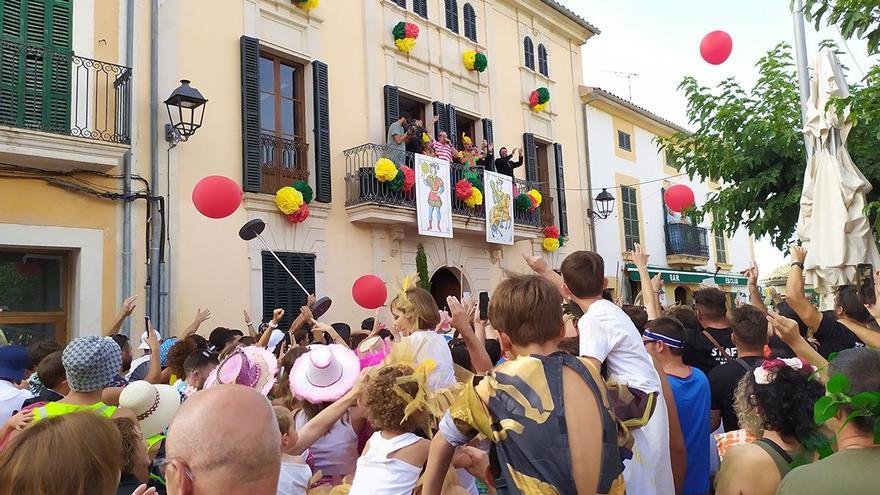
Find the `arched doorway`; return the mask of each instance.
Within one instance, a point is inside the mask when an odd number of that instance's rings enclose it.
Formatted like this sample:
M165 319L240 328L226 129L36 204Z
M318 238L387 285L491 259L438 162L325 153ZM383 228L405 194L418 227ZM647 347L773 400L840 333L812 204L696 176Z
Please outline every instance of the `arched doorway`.
M448 296L454 296L461 299L463 292L470 292L470 285L464 278L460 270L453 267L442 267L437 269L431 278L431 293L440 309L448 311L448 306L446 300Z
M680 305L687 305L688 291L685 287L679 286L674 289L675 304Z

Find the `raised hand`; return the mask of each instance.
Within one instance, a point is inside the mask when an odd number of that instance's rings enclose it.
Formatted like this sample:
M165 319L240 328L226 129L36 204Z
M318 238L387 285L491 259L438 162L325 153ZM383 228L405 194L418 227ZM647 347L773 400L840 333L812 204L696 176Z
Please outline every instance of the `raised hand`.
M873 281L874 279L874 284L875 304L865 304L866 308L875 319L880 318L880 268L874 274Z
M273 312L273 317L272 321L276 326L283 317L285 313L285 312L283 308L276 308Z
M317 299L315 295L314 294L310 294L309 296L308 294L306 305L310 307L316 303Z
M548 264L546 260L541 256L529 256L522 254L523 258L526 263L534 272L538 274L542 274L547 273L550 269Z
M130 316L136 307L137 296L131 296L124 301L119 311L126 316Z
M151 319L148 322L148 329L147 331L146 342L150 348L151 352L155 353L159 353L160 343L158 339L157 334L153 327Z
M807 255L807 252L805 248L799 245L793 245L791 249L791 255L792 263L798 262L803 263Z
M756 263L752 261L752 265L744 272L748 280L748 285L751 287L757 287L759 275L758 267Z
M451 326L460 331L467 329L471 329L471 323L472 317L469 313L468 309L454 296L447 296L447 303L449 307Z
M663 288L665 283L658 272L651 280L651 285L654 293L659 294Z
M798 341L801 337L798 324L793 320L783 316L778 313L770 310L767 317L768 321L768 333L771 332L779 337L783 342L792 347L794 343Z
M206 308L204 310L200 308L197 311L196 320L200 323L204 322L211 318L212 314L210 310ZM247 315L247 313L245 310L245 315L246 321L250 321L250 319Z
M647 268L648 264L649 255L646 250L642 248L642 246L638 243L634 243L634 250L632 251L632 255L633 263L639 268Z
M6 426L14 430L22 430L28 426L32 423L34 414L32 409L28 411L21 411L17 413L8 419L6 423Z
M245 309L243 312L244 322L245 320L246 325L251 325L252 323L251 317L250 316L247 310Z

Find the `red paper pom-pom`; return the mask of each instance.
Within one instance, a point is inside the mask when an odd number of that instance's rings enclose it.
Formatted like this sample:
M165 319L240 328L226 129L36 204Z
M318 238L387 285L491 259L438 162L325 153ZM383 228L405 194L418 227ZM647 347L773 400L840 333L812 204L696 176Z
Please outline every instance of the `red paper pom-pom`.
M472 193L473 187L471 183L465 179L460 179L455 186L455 192L456 196L459 200L464 201L468 199Z
M409 192L414 187L415 181L415 175L413 169L407 166L403 165L400 167L400 171L403 173L404 179L404 184L402 188L402 192Z
M418 38L419 34L419 28L417 25L410 23L405 23L405 38Z
M297 211L288 215L289 222L296 224L301 223L307 219L309 215L309 208L307 203L303 203Z
M536 198L530 194L526 194L531 203L531 208L530 206L529 211L533 211L538 208L539 204Z
M558 239L560 235L560 233L558 227L554 226L549 226L545 227L543 232L545 238L554 238Z
M537 91L532 91L529 97L529 105L533 107L539 104L539 96Z

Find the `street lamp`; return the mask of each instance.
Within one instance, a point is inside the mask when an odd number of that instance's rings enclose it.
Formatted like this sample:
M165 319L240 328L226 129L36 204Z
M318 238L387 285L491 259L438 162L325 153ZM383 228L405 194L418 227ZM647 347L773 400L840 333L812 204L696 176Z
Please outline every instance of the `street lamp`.
M165 138L174 147L181 141L187 141L202 124L205 106L208 100L196 89L190 86L190 80L180 80L181 85L173 91L169 98L164 101L167 109L170 122L165 128Z
M615 199L604 187L601 192L595 197L595 202L599 211L588 209L588 214L593 217L601 219L606 219L612 214Z

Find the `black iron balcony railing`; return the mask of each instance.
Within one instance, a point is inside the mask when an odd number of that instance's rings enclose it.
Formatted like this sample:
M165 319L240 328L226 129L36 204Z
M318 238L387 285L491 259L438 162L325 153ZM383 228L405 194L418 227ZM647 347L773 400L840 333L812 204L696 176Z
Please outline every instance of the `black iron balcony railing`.
M309 144L302 138L287 139L271 134L264 134L260 136L261 150L261 169L262 173L261 192L272 194L282 187L289 186L298 181L308 181L309 174L308 170L307 155Z
M4 40L0 42L0 125L31 129L113 143L131 144L132 69L123 66L76 56L71 53Z
M408 192L390 190L387 184L380 182L375 178L374 165L378 159L385 157L403 161L412 167L414 157L413 153L390 150L385 145L365 144L344 151L347 166L346 179L346 206L368 203L391 206L399 206L414 209L416 205L414 189ZM454 187L468 167L453 162L450 168L450 186L453 214L462 215L481 219L485 218L485 210L482 205L471 209L455 196ZM519 225L538 227L541 225L540 208L534 211L523 212L515 210L514 217L515 223ZM535 187L530 181L514 178L514 187L520 192ZM482 167L475 167L481 182L484 182Z
M708 229L683 223L666 224L665 230L667 255L685 255L709 259Z

